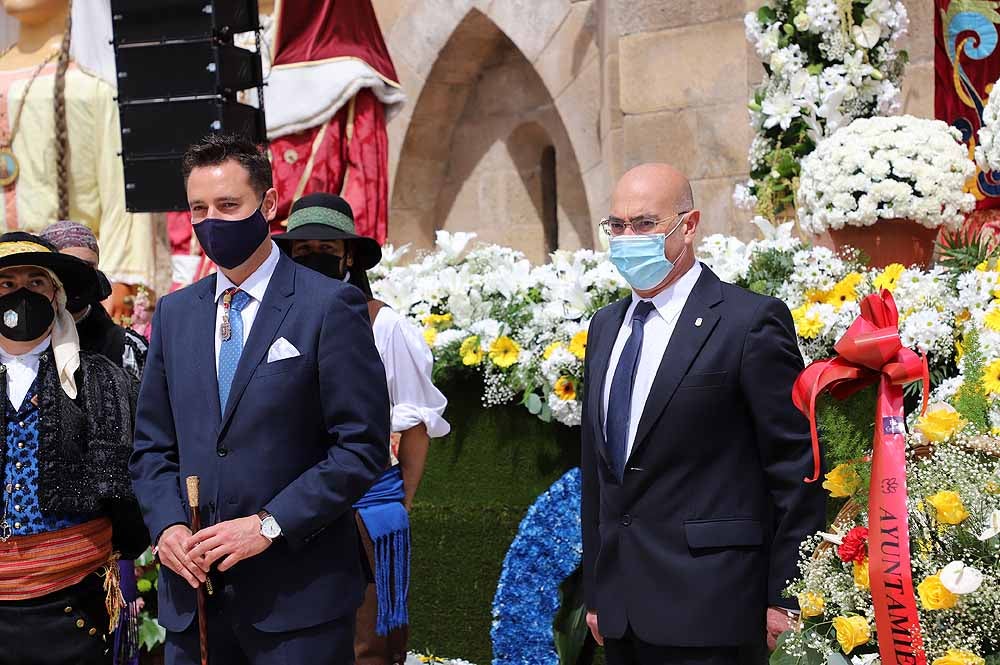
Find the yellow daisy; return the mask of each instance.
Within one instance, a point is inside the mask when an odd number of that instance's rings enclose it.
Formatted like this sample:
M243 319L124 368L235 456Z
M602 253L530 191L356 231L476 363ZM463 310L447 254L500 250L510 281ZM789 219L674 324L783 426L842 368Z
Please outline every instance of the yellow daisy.
M431 314L425 317L423 321L424 325L438 329L445 328L451 325L453 318L450 313L440 314Z
M512 339L506 336L501 336L491 344L489 352L489 357L496 366L503 368L509 368L518 362L521 350L519 345Z
M862 274L855 272L851 272L838 282L830 292L825 302L833 306L839 310L842 306L848 302L855 302L857 299L857 288L863 278Z
M556 351L564 346L562 342L553 342L547 346L543 352L543 359L548 360L553 354Z
M481 347L479 336L470 336L462 342L459 352L464 366L475 366L480 364L483 358L484 354Z
M900 277L905 269L905 265L894 263L887 266L879 276L875 279L874 284L877 291L880 292L884 289L890 292L894 291Z
M983 381L984 390L991 395L1000 395L1000 358L989 364L985 369Z
M438 333L436 329L432 327L426 327L423 332L423 336L426 342L429 347L433 347L435 342L437 338Z
M586 329L575 334L572 338L568 347L570 352L577 358L582 360L585 356L588 334Z
M793 319L797 334L806 339L811 339L816 337L823 331L824 327L822 321L818 315L811 311L810 305L808 303L799 307L792 311Z
M571 377L562 376L555 382L554 390L557 396L564 401L571 401L576 399L577 395L575 383Z
M994 331L1000 331L1000 307L993 306L984 318L984 323L987 328Z

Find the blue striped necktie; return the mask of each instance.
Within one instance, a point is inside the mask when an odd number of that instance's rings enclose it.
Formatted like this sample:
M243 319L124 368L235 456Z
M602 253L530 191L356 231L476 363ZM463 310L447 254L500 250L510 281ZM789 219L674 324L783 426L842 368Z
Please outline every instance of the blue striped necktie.
M642 300L636 305L631 318L631 332L620 357L614 373L609 396L606 426L607 443L612 464L619 480L623 478L630 425L633 390L644 334L644 324L648 316L654 309L654 305L649 301Z

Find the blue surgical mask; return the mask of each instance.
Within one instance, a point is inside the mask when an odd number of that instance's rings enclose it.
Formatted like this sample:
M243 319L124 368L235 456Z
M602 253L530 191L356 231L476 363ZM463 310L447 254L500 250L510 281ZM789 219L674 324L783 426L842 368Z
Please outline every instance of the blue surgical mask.
M250 216L241 220L231 220L207 218L192 226L202 248L209 259L223 268L230 269L235 268L249 259L269 235L270 227L259 206Z
M665 256L665 241L683 222L683 218L668 234L631 235L613 237L610 241L610 259L622 276L634 290L647 291L654 288L663 282L674 268L675 264Z

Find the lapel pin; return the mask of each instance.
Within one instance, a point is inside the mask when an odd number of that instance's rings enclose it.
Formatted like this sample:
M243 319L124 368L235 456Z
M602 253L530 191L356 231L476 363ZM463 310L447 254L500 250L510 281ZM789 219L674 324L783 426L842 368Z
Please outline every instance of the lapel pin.
M695 320L695 325L696 327L700 327L702 325L703 319L700 317Z

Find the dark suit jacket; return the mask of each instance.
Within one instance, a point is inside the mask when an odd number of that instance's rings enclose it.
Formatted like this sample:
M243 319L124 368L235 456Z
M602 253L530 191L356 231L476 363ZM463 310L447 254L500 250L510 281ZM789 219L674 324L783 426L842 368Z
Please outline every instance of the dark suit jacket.
M597 613L603 636L621 638L629 625L640 639L653 644L686 647L742 645L761 641L767 605L796 606L780 595L787 581L796 578L799 542L823 527L824 499L818 487L802 482L812 469L808 423L791 402L792 383L803 367L789 310L781 301L725 284L705 266L679 317L651 389L621 483L610 467L603 428L603 388L612 348L632 298L602 308L591 322L586 360L582 434L582 516L586 604Z
M265 632L282 632L316 625L351 614L361 602L365 582L361 568L352 504L365 493L388 463L389 403L383 367L374 344L365 301L359 290L303 268L282 254L268 286L243 351L225 412L220 413L214 344L216 312L214 275L160 300L154 317L151 344L140 395L131 472L147 525L155 540L168 525L189 522L184 478L192 474L201 478L201 500L205 525L270 511L284 532L262 555L241 562L223 575L232 586L239 618ZM159 622L170 631L183 631L194 617L196 592L181 578L162 566L159 590ZM269 363L265 360L273 342L284 336L302 355Z

